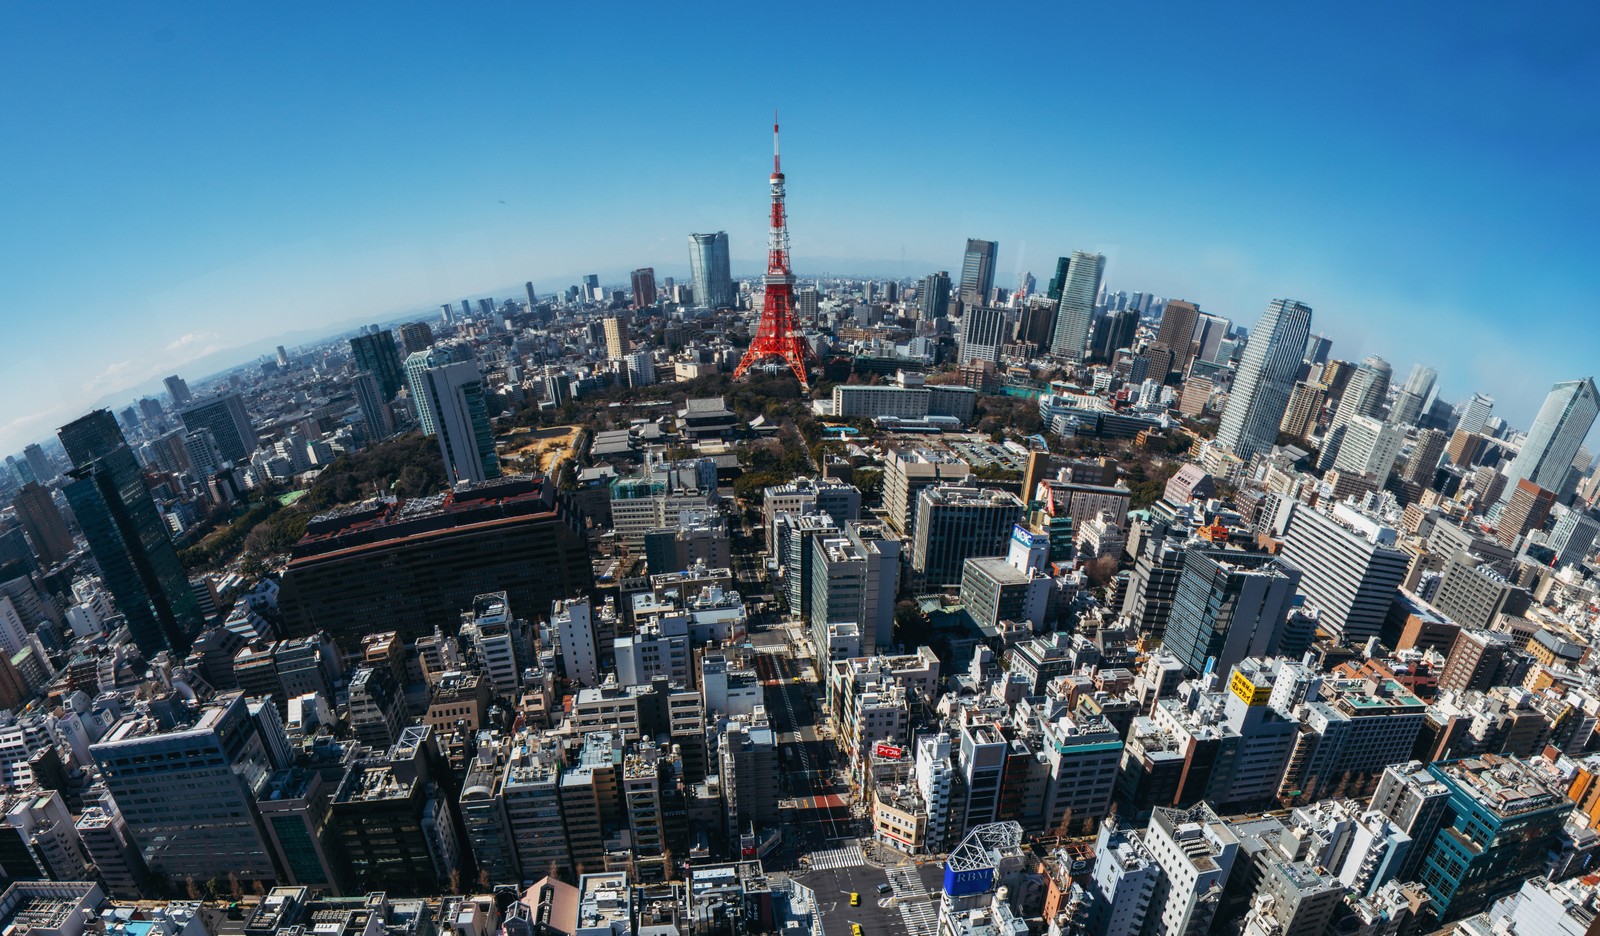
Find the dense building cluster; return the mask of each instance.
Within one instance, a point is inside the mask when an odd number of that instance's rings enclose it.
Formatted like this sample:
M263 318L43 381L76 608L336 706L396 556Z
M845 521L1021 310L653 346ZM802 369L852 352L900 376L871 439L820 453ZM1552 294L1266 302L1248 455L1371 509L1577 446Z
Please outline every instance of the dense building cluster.
M996 242L969 240L959 273L905 280L802 279L793 293L796 326L822 366L813 400L758 408L725 384L760 318L761 284L731 277L726 234L693 234L688 283L635 269L625 291L591 278L557 296L446 305L440 315L303 347L191 387L179 377L120 413L97 409L7 461L0 529L0 923L53 933L206 934L728 934L862 926L857 914L912 935L1405 934L1449 924L1482 936L1593 930L1600 865L1600 673L1594 668L1599 476L1584 442L1600 410L1592 379L1557 382L1526 432L1511 427L1482 393L1452 406L1425 364L1399 383L1385 360L1339 361L1302 301L1273 300L1249 332L1189 301L1108 290L1098 254L1063 256L1044 293L995 286ZM286 544L199 565L208 532L252 511L289 510L338 467L416 432L430 441L385 478L306 515Z

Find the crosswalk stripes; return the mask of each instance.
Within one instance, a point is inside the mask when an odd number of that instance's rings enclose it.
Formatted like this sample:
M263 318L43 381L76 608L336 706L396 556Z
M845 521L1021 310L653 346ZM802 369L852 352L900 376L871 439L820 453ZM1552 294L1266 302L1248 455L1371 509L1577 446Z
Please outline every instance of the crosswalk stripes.
M900 902L900 913L910 936L933 936L937 929L938 909L931 899L909 900Z
M933 936L937 928L938 910L914 866L903 865L887 869L887 876L909 936Z
M812 870L821 870L860 867L867 865L864 853L858 843L834 849L812 852L809 857Z

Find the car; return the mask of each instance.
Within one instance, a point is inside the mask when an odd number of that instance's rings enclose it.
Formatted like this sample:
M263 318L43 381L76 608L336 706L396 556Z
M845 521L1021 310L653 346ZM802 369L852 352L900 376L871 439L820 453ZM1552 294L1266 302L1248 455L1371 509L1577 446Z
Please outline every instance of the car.
M862 927L857 923L852 923L852 936L862 936Z
M877 885L877 890L878 894L883 895L889 894L892 890L891 886L887 883L881 883Z
M849 905L852 907L858 907L860 904L860 896L859 892L850 892Z

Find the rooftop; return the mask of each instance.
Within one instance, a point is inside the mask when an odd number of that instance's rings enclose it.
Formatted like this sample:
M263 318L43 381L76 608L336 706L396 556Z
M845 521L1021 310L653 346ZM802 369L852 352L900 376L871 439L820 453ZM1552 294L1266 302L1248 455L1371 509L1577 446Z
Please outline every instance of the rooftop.
M1564 795L1547 787L1538 773L1517 758L1485 754L1480 756L1431 765L1432 770L1443 774L1480 803L1502 816L1510 816L1569 803Z

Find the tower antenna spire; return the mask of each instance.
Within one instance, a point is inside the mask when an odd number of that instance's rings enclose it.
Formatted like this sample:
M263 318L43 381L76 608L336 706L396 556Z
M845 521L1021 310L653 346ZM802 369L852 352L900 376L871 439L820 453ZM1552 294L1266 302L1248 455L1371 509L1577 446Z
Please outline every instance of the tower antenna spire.
M808 367L816 361L815 352L801 336L795 313L793 287L795 279L790 268L790 247L786 216L785 181L780 162L778 113L775 109L773 126L774 142L774 166L770 181L771 201L769 231L768 269L764 281L764 299L757 332L734 374L736 380L744 376L753 365L775 359L786 363L797 379L803 392L809 393Z

